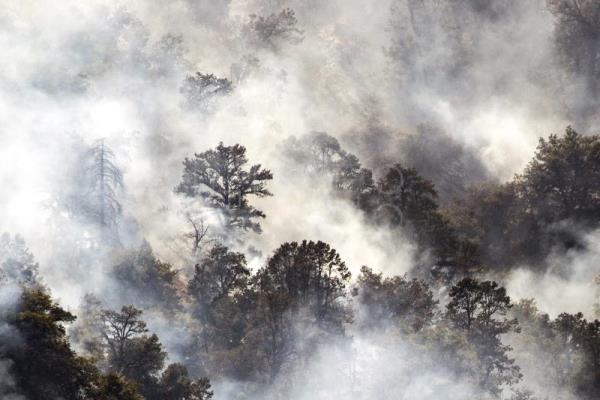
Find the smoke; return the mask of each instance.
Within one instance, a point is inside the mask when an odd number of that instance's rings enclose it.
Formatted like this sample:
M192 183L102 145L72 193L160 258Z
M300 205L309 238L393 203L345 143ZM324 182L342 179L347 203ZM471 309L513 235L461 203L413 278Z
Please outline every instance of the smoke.
M595 316L594 306L597 302L597 284L595 280L599 274L598 265L600 258L600 250L597 246L600 232L594 231L582 238L586 250L570 250L565 255L557 254L550 255L547 260L548 268L544 273L536 273L524 266L512 272L507 280L507 289L510 295L515 298L535 298L541 310L547 312L551 317L555 317L562 312L573 313L582 312L588 318L593 320Z
M15 384L14 380L10 374L9 371L11 365L10 360L0 360L0 395L2 395L2 398L8 400L25 400L25 397L15 393Z
M390 334L378 333L362 334L357 332L349 341L323 343L318 351L307 362L297 361L301 366L293 367L284 374L266 391L259 390L251 395L252 399L277 398L283 394L286 398L302 400L338 398L342 397L360 399L411 399L417 396L422 399L445 400L472 398L481 394L477 388L476 384L465 379L457 380L451 368L443 365L435 354L411 341L392 339ZM248 388L237 382L224 382L220 384L222 398L235 398L239 392L248 392Z
M239 1L218 4L179 1L164 5L141 1L121 3L101 0L81 4L68 2L43 13L32 2L6 7L2 40L14 43L2 79L5 94L2 143L4 168L11 176L1 176L10 195L5 197L3 230L22 233L44 267L51 256L38 243L46 243L41 227L48 218L47 204L63 187L62 175L74 142L90 143L99 138L106 138L124 172L126 188L125 210L139 225L140 235L148 239L159 253L171 256L162 243L186 227L173 191L181 173L181 159L219 143L240 142L248 148L249 158L274 170L273 198L264 201L267 214L278 215L278 220L268 218L264 225L265 236L257 240L260 250L268 254L279 242L265 238L298 237L288 230L287 219L308 221L320 218L322 222L302 225L304 237L323 237L341 243L361 243L363 235L377 242L372 259L368 252L342 251L351 265L371 264L390 265L398 241L387 233L359 234L362 216L343 204L329 205L323 189L308 202L297 202L298 194L314 192L315 187L277 169L275 146L290 135L301 136L313 130L326 131L348 143L347 134L362 126L362 142L376 140L368 131L369 105L374 100L381 124L390 129L392 141L384 143L389 161L402 154L394 138L403 131L412 132L411 125L430 122L443 126L445 132L472 152L496 177L507 178L530 157L537 136L561 124L531 115L532 98L516 100L514 94L526 84L540 90L538 81L529 78L533 69L548 59L551 20L535 6L520 8L490 24L489 32L473 33L482 22L470 10L466 35L473 35L476 44L468 70L473 88L468 99L454 100L445 80L435 74L425 82L404 84L394 76L404 66L386 54L397 38L396 23L403 24L404 13L391 13L387 2L362 8L334 2L293 1L289 2ZM183 99L179 91L184 76L197 70L228 77L234 65L252 52L259 61L258 72L239 82L233 95L223 100L213 115L204 115L181 108ZM288 6L295 9L304 40L300 43L278 43L277 50L253 46L244 35L249 14L268 15ZM453 60L457 54L439 55L440 49L428 48L422 62L426 71L433 62ZM181 43L170 49L160 47L166 34L181 35ZM539 49L526 67L517 55L532 54L531 48ZM516 25L528 40L513 44ZM407 261L401 261L391 271L406 271ZM373 156L360 147L357 156L369 160ZM496 94L487 102L477 102L492 91ZM355 237L335 240L339 231ZM406 6L402 1L393 3L396 10ZM490 57L490 52L500 52L503 57ZM320 232L330 225L330 233Z
M256 250L249 264L258 268L281 242L306 239L323 240L336 248L355 274L363 264L393 274L407 273L416 262L415 244L400 233L374 226L348 201L332 196L327 178L316 181L298 173L280 153L280 145L291 136L300 137L312 131L327 131L376 172L393 161L411 161L401 147L407 135L425 135L423 155L440 151L417 126L424 123L436 126L466 153L460 172L467 183L485 176L501 181L521 170L532 154L538 137L566 126L576 102L560 92L561 71L552 56L552 17L543 9L543 1L513 2L503 10L484 11L426 0L410 21L411 0L366 2L342 0L262 0L202 1L178 0L169 2L101 0L65 1L46 7L38 1L4 1L0 14L0 40L4 53L0 79L0 232L21 233L40 263L40 274L61 303L75 310L86 292L113 293L111 305L121 302L109 272L115 258L89 245L94 230L61 208L61 195L78 189L71 176L80 150L102 138L115 152L115 163L122 169L125 186L122 202L125 216L120 231L129 247L148 241L158 257L189 270L192 258L176 239L189 230L184 201L172 192L182 173L181 160L223 142L247 146L249 160L272 170L275 176L269 188L275 196L254 201L267 214L261 235L249 234L245 246ZM381 392L379 387L398 382L424 398L465 398L473 395L472 387L450 380L448 371L417 367L403 362L414 358L413 347L403 344L391 349L370 337L352 338L353 355L324 353L309 363L310 379L320 379L321 394L292 393L294 399L325 395L338 378L328 360L343 357L342 365L362 364L360 385L366 398L399 397L394 385ZM543 311L551 313L583 311L591 316L593 300L592 281L598 259L596 232L590 236L590 250L550 260L552 269L541 277L524 268L511 274L507 287L512 297L536 297ZM236 84L233 93L216 101L214 109L206 112L187 108L180 88L185 77L198 71L229 78ZM251 14L270 15L287 7L296 11L302 42L275 38L272 46L260 46L251 40L248 29ZM177 348L184 333L170 331L168 317L149 314L149 327L157 332L168 348ZM0 381L10 386L4 363L0 363ZM345 383L353 379L350 373L341 373ZM456 37L440 40L460 27Z

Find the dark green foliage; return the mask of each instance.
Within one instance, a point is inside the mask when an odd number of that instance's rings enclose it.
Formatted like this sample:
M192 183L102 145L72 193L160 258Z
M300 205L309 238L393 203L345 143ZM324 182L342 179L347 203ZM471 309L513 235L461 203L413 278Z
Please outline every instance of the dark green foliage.
M294 307L299 308L308 307L318 322L333 327L341 328L346 319L343 304L339 302L344 298L346 286L351 275L348 269L337 252L324 242L304 241L300 243L295 242L285 243L279 247L268 261L266 266L258 272L256 278L259 286L262 291L283 293L289 296Z
M477 248L477 255L483 265L498 268L510 268L516 264L526 262L543 268L545 258L553 251L562 251L581 248L585 245L581 235L597 226L600 219L600 137L580 135L569 127L563 137L552 135L547 139L541 139L534 158L521 175L517 175L513 181L504 185L487 184L472 188L464 198L457 200L447 213L459 236L474 243Z
M184 169L181 182L174 191L188 197L203 199L208 206L217 210L223 214L227 230L237 229L250 230L260 233L260 224L254 220L258 218L265 218L265 213L249 205L248 196L262 197L272 195L266 188L266 182L274 177L269 170L262 169L260 164L253 165L246 169L247 160L245 147L239 145L225 146L221 143L213 150L209 150L195 155L193 159L186 158L183 163Z
M121 374L138 385L141 393L146 397L156 390L157 382L156 374L162 369L166 355L156 335L147 335L146 323L140 319L142 311L130 306L124 306L120 312L109 310L104 310L101 315L104 325L103 334L108 353L107 362L109 371Z
M104 343L108 353L107 365L110 372L120 374L136 384L141 394L148 400L182 400L191 399L204 400L212 397L209 380L205 378L195 380L189 377L186 367L180 364L171 364L160 374L163 368L166 355L156 334L148 335L145 321L141 320L142 311L130 306L123 306L120 312L109 310L103 310L101 317L104 324L103 331Z
M431 213L435 212L437 208L437 193L432 183L421 177L415 169L411 168L404 168L401 164L397 164L392 167L378 183L378 197L377 206L375 213L391 223L403 226L410 224L417 226L426 222Z
M125 352L130 339L147 332L146 323L140 319L142 311L132 306L123 306L120 312L109 310L103 310L100 317L103 323L103 335L109 351L109 368L117 372L122 373L128 362L126 358Z
M5 311L1 316L13 330L3 332L0 350L0 356L9 362L9 373L15 380L15 394L22 395L29 399L54 400L58 398L71 399L128 400L144 400L138 393L135 385L116 373L102 374L90 360L79 356L71 349L63 324L73 322L75 317L55 303L43 289L24 289L21 295L21 300L14 311Z
M144 397L138 394L136 385L128 381L120 375L111 371L107 375L100 377L97 390L94 394L94 399L103 400L144 400Z
M162 374L159 383L159 388L156 393L147 398L159 400L165 399L172 400L207 400L212 398L213 392L210 390L211 386L207 378L202 378L195 381L189 377L186 367L180 364L170 364Z
M264 364L268 381L272 382L286 363L290 362L293 357L307 357L324 336L343 334L344 324L350 322L351 314L345 302L347 284L350 278L350 273L338 253L327 244L322 242L304 241L302 243L292 242L281 245L268 260L267 265L257 272L253 280L256 308L248 336L251 346L257 349L259 358Z
M145 308L158 307L167 307L170 311L180 308L180 294L178 290L180 284L178 273L171 265L156 258L149 244L145 242L139 249L130 251L123 256L123 261L113 267L112 271L117 283L120 287L120 291L123 301Z
M91 363L80 357L71 349L62 324L71 322L76 318L52 301L49 295L40 289L25 289L16 310L4 315L9 325L13 327L17 337L12 339L15 343L3 340L4 344L0 350L0 354L12 362L10 373L14 376L18 392L31 399L52 400L57 398L84 399L87 393L91 390L96 371Z
M185 285L176 269L156 258L148 244L129 254L112 270L120 297L132 304L115 311L103 308L100 300L88 295L79 311L84 315L71 331L71 337L90 359L78 356L70 347L63 327L75 317L58 306L35 282L37 266L21 239L3 236L0 245L2 260L3 283L27 287L14 310L3 310L0 349L0 364L14 380L0 390L37 399L166 400L209 399L213 396L208 378L193 379L206 374L224 383L233 380L251 388L240 396L277 391L276 387L302 383L303 369L325 354L351 354L352 336L384 339L385 345L405 347L423 358L423 368L444 371L444 376L476 388L486 398L534 399L533 393L518 385L522 377L511 348L517 348L519 365L540 365L548 384L560 385L585 400L598 398L600 391L600 321L587 321L582 314L560 314L554 321L537 310L532 300L524 300L514 307L505 289L494 281L476 279L476 271L490 272L488 268L509 268L523 261L543 261L551 252L584 247L580 234L596 228L600 219L600 142L597 136L581 136L568 127L566 135L541 140L534 158L522 174L505 185L488 184L470 188L464 197L440 210L436 187L415 169L394 163L375 184L371 172L362 167L357 157L343 150L335 138L323 133L310 134L285 153L306 169L311 179L321 175L332 181L331 192L352 202L365 218L385 229L400 229L418 245L425 264L454 268L440 280L418 270L403 276L386 276L364 266L349 296L350 271L336 250L322 241L287 242L280 245L262 267L252 273L244 254L218 243L205 253ZM273 175L258 164L247 168L244 146L220 146L185 160L183 179L175 192L200 200L226 217L224 237L238 230L261 231L256 220L265 214L249 205L249 196L270 196L265 184ZM180 362L164 368L167 355L158 337L148 331L141 309L155 311L162 316L173 313L189 334ZM333 355L327 362L343 371L348 367ZM361 368L351 356L351 380ZM448 300L442 313L435 293Z
M471 278L464 278L451 288L449 295L451 299L447 306L447 317L453 326L457 329L465 332L470 343L474 346L483 368L480 380L481 386L494 393L498 392L502 385L515 383L519 381L521 377L518 366L514 365L514 360L507 356L512 347L502 344L500 335L519 330L517 321L504 318L512 306L510 299L506 294L506 290L495 282L489 281L480 282Z
M227 247L216 245L211 250L207 256L196 266L194 275L188 284L188 292L194 301L194 315L203 323L201 336L200 351L231 350L239 345L243 337L247 319L244 313L243 301L242 297L247 287L250 272L246 266L246 260L243 254L230 251Z
M449 219L457 235L464 241L472 243L475 253L474 257L487 267L499 268L512 263L519 253L515 247L521 242L517 239L527 234L526 230L516 230L513 222L517 220L517 214L519 209L517 196L514 185L508 184L502 185L487 183L473 186L467 190L464 196L455 200L450 206L445 208L444 212Z
M420 246L422 251L434 250L436 264L451 267L454 272L458 269L472 268L476 263L474 245L467 240L460 240L456 235L447 217L439 210L438 195L432 182L422 177L416 169L397 164L388 169L375 185L372 172L362 167L357 157L343 149L337 139L323 132L313 132L300 139L292 138L287 141L284 147L284 153L314 179L319 179L324 176L330 179L335 193L351 200L354 205L366 213L371 221L378 224L385 224L392 228L399 227L411 235Z
M547 224L566 219L571 219L592 224L600 219L600 136L583 136L568 126L565 134L562 138L551 134L548 139L540 139L534 159L529 164L522 175L518 176L516 182L520 193L527 203L528 212L541 224Z
M368 267L362 267L355 290L361 305L364 309L365 319L364 324L371 326L375 324L384 324L390 322L399 324L402 328L412 331L417 332L431 323L435 315L438 302L434 298L429 286L425 281L416 279L408 279L404 276L396 276L383 278L381 273L376 273Z
M296 325L301 322L293 308L294 301L288 293L261 288L257 292L256 307L253 322L249 327L248 337L249 343L259 355L259 362L255 361L258 366L262 366L269 381L273 382L280 372L282 367L296 352L298 333ZM264 280L261 284L271 287Z
M451 265L454 269L468 267L472 265L470 244L458 239L448 219L440 212L437 197L437 193L432 183L424 178L413 168L404 168L401 164L396 164L379 180L376 192L367 210L377 221L395 226L403 227L406 232L411 233L414 240L425 249L433 248L437 263Z
M225 297L233 291L242 289L245 285L246 280L250 273L246 266L246 261L245 256L241 253L232 252L226 247L221 245L217 245L212 248L207 257L203 259L201 263L196 265L194 275L188 286L189 293L201 304L206 306Z
M596 320L588 322L581 313L573 314L561 313L552 324L563 346L563 357L566 357L567 368L571 369L565 378L565 383L569 383L573 385L575 389L583 398L590 399L597 398L600 394L600 321ZM578 367L573 368L575 362L579 357L582 360Z

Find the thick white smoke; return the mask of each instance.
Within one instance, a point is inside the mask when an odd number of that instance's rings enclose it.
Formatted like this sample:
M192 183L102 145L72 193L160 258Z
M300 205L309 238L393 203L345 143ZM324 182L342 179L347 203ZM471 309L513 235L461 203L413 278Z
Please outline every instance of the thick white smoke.
M521 169L532 155L538 137L563 128L569 118L555 94L559 73L551 54L552 19L539 0L516 5L511 15L485 24L485 29L472 13L456 8L449 15L470 25L465 40L473 42L469 80L460 79L464 92L434 76L406 82L407 68L389 55L393 44L408 23L406 9L412 1L304 0L175 0L170 2L101 0L53 2L4 0L0 2L0 44L3 50L0 83L0 232L21 233L39 262L43 279L61 303L75 310L84 294L113 287L107 273L113 259L84 249L89 230L62 210L57 199L66 191L77 189L70 178L77 149L103 138L115 153L115 162L123 169L125 189L122 201L126 218L133 223L130 244L148 240L159 257L188 270L186 251L175 239L190 228L183 215L184 203L172 192L181 177L183 159L223 143L247 146L249 160L272 170L275 177L268 188L275 194L254 203L267 214L262 235L248 235L248 245L258 250L250 265L258 268L281 242L301 239L323 240L336 248L354 273L364 264L393 275L409 272L415 261L414 244L400 233L373 226L349 202L331 196L327 180L316 182L294 172L280 152L282 143L291 136L300 137L312 131L327 131L366 162L380 158L401 161L397 138L416 131L417 124L432 122L476 157L497 180L506 180ZM456 399L472 396L470 385L450 381L447 372L403 363L413 357L411 344L392 351L373 344L373 338L355 337L353 347L363 369L360 386L366 398L398 398L394 387L380 389L405 374L411 378L402 382L421 398ZM592 313L592 280L597 271L598 253L593 245L590 251L551 261L554 268L541 279L524 269L514 272L507 283L512 297L537 297L541 309L555 315L562 311ZM236 85L233 94L220 100L211 114L186 108L180 88L185 77L198 71L232 79ZM251 40L246 27L251 14L269 15L286 7L294 8L303 39L299 44L281 39L273 46L259 46ZM422 59L425 68L449 69L445 62L455 57L442 43L433 43ZM309 366L321 378L325 394L334 380L326 353ZM150 325L167 345L180 339L170 337L168 321L159 316ZM258 62L248 77L239 80L235 68L251 56ZM306 392L294 393L294 399L314 398ZM383 127L388 136L377 136L373 127ZM3 378L6 367L0 363L0 382L8 382ZM169 37L178 38L171 47L164 45ZM351 369L352 358L343 361ZM376 155L370 148L384 149Z

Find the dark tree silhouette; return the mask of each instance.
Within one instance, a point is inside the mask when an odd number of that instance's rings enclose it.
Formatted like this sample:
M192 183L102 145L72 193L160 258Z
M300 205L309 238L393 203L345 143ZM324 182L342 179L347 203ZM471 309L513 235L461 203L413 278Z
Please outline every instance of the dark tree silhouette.
M127 347L132 339L147 332L146 323L140 319L142 311L132 306L123 306L120 312L109 310L103 310L100 316L104 324L102 332L109 350L109 361L110 369L122 374L125 370L129 361L126 358Z
M289 295L295 308L307 307L311 310L317 322L324 325L328 329L340 329L347 318L347 311L338 301L344 296L346 287L351 275L347 267L340 257L337 251L324 242L304 241L300 243L295 242L285 243L278 248L268 262L266 266L257 273L257 279L262 290L273 292L282 292Z
M60 307L42 288L25 288L20 296L20 301L14 310L3 310L3 332L1 336L0 356L3 362L9 361L9 373L15 381L13 386L4 381L0 390L0 397L19 399L24 398L46 400L63 399L84 400L88 399L111 400L144 400L137 390L137 385L118 373L114 372L102 373L94 364L95 359L88 359L77 355L71 348L64 325L75 320L74 316ZM13 337L9 339L5 334L18 335L18 341Z
M534 159L529 164L522 175L518 176L517 181L521 194L526 200L531 213L542 223L553 222L568 218L593 223L600 220L600 136L582 136L568 126L564 136L550 135L548 139L540 139Z
M421 177L415 169L411 168L404 168L401 164L397 164L388 170L387 174L378 182L379 203L378 212L385 214L391 223L404 226L410 223L417 225L426 221L429 215L437 210L437 193L432 183Z
M116 226L120 215L123 210L117 196L117 191L123 187L122 174L120 170L114 162L114 154L110 148L105 144L104 140L99 140L89 151L88 156L90 163L86 172L90 180L90 193L92 200L89 211L91 217L95 219L100 226L104 228Z
M303 31L297 27L297 20L295 13L292 9L287 8L278 13L274 13L267 16L259 16L254 14L250 15L250 20L246 28L250 33L256 45L266 47L274 51L278 49L282 42L288 42L294 44L300 43L303 39Z
M137 386L120 375L111 371L107 375L100 377L98 384L98 389L94 394L94 398L100 400L147 400L137 392Z
M493 393L499 393L503 384L512 384L518 382L521 378L520 369L507 354L512 348L501 343L500 335L513 331L519 332L517 321L504 318L500 319L496 318L505 316L512 305L505 289L495 282L489 281L480 282L471 278L464 278L451 288L449 295L451 299L447 306L447 316L454 327L465 332L469 340L476 350L483 369L480 381L480 385Z
M225 146L221 143L213 150L209 150L195 155L193 159L186 158L183 163L184 170L181 182L174 191L188 197L203 199L206 204L222 213L226 221L226 227L230 234L232 229L252 230L256 232L261 232L259 223L254 221L258 218L265 218L265 213L249 205L248 196L262 197L272 195L266 188L266 182L274 177L269 170L262 169L260 164L253 165L246 169L247 160L245 147L239 145Z
M247 319L245 306L243 298L247 289L250 272L246 266L246 260L243 254L230 251L226 246L216 245L202 261L195 266L195 272L192 278L188 283L188 293L194 301L193 305L194 315L202 324L201 330L197 336L199 340L198 346L200 351L204 354L211 351L230 350L240 345L244 337Z
M562 346L565 365L561 377L561 384L572 385L577 393L586 399L597 398L600 394L600 320L587 321L581 313L574 314L562 313L553 321L553 326ZM578 358L583 361L578 363Z
M189 377L187 369L184 365L176 363L168 366L162 374L159 383L160 390L151 397L158 400L164 399L173 400L207 400L212 398L213 394L209 380L205 378L194 380Z
M361 304L365 307L363 321L364 326L371 328L375 325L384 325L390 322L397 323L400 327L409 331L418 332L431 323L435 315L438 302L434 298L431 290L425 281L416 279L408 279L404 276L396 276L384 278L381 273L376 273L368 267L362 267L355 289L355 293Z
M122 173L116 164L113 151L106 144L102 138L96 142L88 149L82 153L74 166L74 180L65 201L66 207L70 213L85 222L94 225L100 233L100 241L110 244L119 243L118 229L122 211L120 200L124 186Z
M122 261L112 267L112 274L116 281L116 285L122 294L121 298L124 302L134 303L140 307L166 307L171 310L176 310L180 308L180 294L178 288L181 282L177 270L168 263L162 261L155 256L149 244L145 241L139 248L130 250L123 255Z
M18 333L19 341L3 337L0 355L12 362L12 372L15 377L17 387L20 393L30 399L50 400L58 398L82 399L93 390L96 371L88 361L76 355L69 344L63 324L73 322L76 318L57 304L41 289L27 289L21 295L21 300L16 310L9 312L7 322Z
M216 245L211 250L207 257L199 264L195 265L195 272L193 277L188 284L188 291L202 304L207 305L228 295L236 289L240 290L244 287L250 272L246 266L246 261L245 256L241 253L231 252L227 247L220 245Z

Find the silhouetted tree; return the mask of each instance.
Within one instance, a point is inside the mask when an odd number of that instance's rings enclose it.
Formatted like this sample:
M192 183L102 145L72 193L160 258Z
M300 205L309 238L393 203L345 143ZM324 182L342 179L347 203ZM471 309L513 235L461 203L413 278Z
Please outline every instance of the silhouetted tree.
M303 31L297 28L297 19L293 10L287 8L278 13L274 13L267 16L259 16L254 14L250 15L250 20L246 28L250 33L256 45L263 46L275 51L280 46L281 42L288 42L294 44L300 43L303 39Z
M589 399L597 398L600 393L600 321L596 320L589 322L584 318L582 313L572 314L562 313L553 322L553 327L561 341L563 353L566 374L562 377L564 384L571 384L576 392L584 398ZM581 359L582 363L576 363L576 359Z
M363 324L368 328L374 325L397 324L406 329L417 332L432 322L438 302L434 299L433 294L425 281L416 279L409 280L404 276L396 276L383 278L381 273L376 273L367 267L362 267L355 290L361 305L366 308L362 311L365 315Z
M269 277L263 275L257 283L256 306L247 336L249 346L257 351L260 359L264 359L267 377L269 382L273 382L282 369L283 365L291 359L297 352L296 345L298 320L293 308L293 299L289 294L282 290L275 289ZM260 363L255 363L260 367Z
M518 195L513 184L502 185L491 183L486 183L470 187L462 196L455 199L444 211L456 233L462 240L472 242L474 255L478 262L489 268L499 269L508 268L519 258L520 253L516 247L522 237L531 237L524 225L517 226L514 222L519 220L520 208Z
M233 291L244 288L247 278L251 274L246 265L246 261L245 256L241 253L231 252L227 247L217 244L211 250L205 259L199 264L195 265L195 272L193 277L188 284L188 290L191 295L197 299L199 303L207 305L228 295Z
M517 382L521 379L520 369L508 355L511 347L502 344L500 336L512 331L518 331L518 324L516 320L500 319L496 318L505 316L512 305L505 289L495 282L489 281L480 282L471 278L464 278L451 288L449 295L451 299L447 306L447 316L454 327L465 332L469 340L476 350L483 368L480 384L493 393L498 393L503 384L512 384Z
M249 204L248 197L253 196L262 197L272 195L266 188L266 182L274 177L269 170L262 169L260 164L251 165L249 169L244 168L248 161L246 157L246 148L240 145L224 146L221 142L216 149L197 154L193 159L185 158L182 181L175 191L189 197L203 199L209 207L216 209L224 215L227 226L230 230L235 228L260 232L260 225L254 219L266 217L264 213Z
M136 385L126 380L125 378L118 374L110 371L109 373L99 378L97 390L94 393L94 399L103 400L146 400L137 391Z
M139 318L143 312L132 306L123 306L120 312L109 310L103 310L100 316L104 325L102 333L109 350L109 360L110 369L122 374L126 367L127 362L126 357L126 348L132 338L147 332L146 323Z
M583 246L578 230L594 228L600 219L600 138L596 136L582 136L568 126L563 137L551 134L548 139L540 139L535 155L522 174L515 177L515 187L519 200L512 228L508 233L510 239L518 244L517 251L524 260L536 264L540 264L551 250L578 248ZM529 239L536 237L535 242Z
M415 168L405 168L400 164L396 164L378 181L377 192L366 209L376 220L390 225L403 227L407 233L411 234L417 243L425 249L432 248L438 263L451 265L454 269L468 267L472 265L470 244L459 240L455 234L449 220L440 212L437 200L437 193L433 184L419 175Z
M53 400L58 398L73 399L85 399L92 391L97 372L91 363L74 352L70 347L63 324L74 321L75 317L55 303L43 289L24 289L15 310L4 310L8 326L3 329L0 351L0 357L10 360L11 364L10 370L15 380L17 392L30 399ZM10 335L17 335L17 340Z
M215 245L201 263L196 265L194 275L188 283L188 292L195 301L194 305L195 315L202 323L201 342L201 350L207 351L231 349L239 345L243 337L246 324L246 317L240 303L240 297L246 289L250 272L246 265L246 260L243 254L230 251L227 247L220 245Z
M257 279L262 290L285 293L290 296L293 307L299 308L306 307L311 310L317 322L331 329L339 329L348 317L346 308L339 302L346 295L346 287L351 275L347 267L340 257L337 251L324 242L304 241L300 243L292 242L282 244L269 259L266 266L257 272Z
M123 255L123 260L112 268L112 272L125 302L134 303L141 307L153 307L164 308L172 311L180 308L180 294L178 288L180 284L178 273L171 265L160 260L155 256L149 244L145 242L137 249L131 250Z
M386 174L378 183L378 208L377 213L385 216L387 220L394 224L405 226L410 223L415 225L419 225L426 222L430 214L437 210L437 193L432 183L421 177L415 169L409 168L404 168L401 164L397 164L388 170Z
M243 342L242 349L253 349L256 360L255 364L261 372L258 377L265 376L268 382L273 382L285 365L309 356L325 335L339 335L344 333L344 324L350 321L351 313L346 303L346 286L350 278L350 273L337 252L324 242L303 241L302 243L292 242L281 245L269 259L266 265L253 276L251 289L247 293L247 303L252 305L252 316L247 325L247 333Z
M547 139L541 139L534 157L521 174L516 176L513 181L503 185L488 184L475 187L468 191L465 197L457 200L447 213L459 235L473 242L478 248L478 255L483 264L496 268L510 268L519 263L526 262L533 266L545 269L543 262L550 252L583 247L582 233L595 228L600 219L600 138L596 136L582 136L569 127L563 137L552 135Z
M209 226L205 222L204 218L200 217L196 217L191 214L193 213L186 213L186 218L192 228L192 231L184 234L184 237L191 241L191 250L192 255L197 255L200 251L202 242L207 242L207 235L209 230Z
M548 139L540 139L534 159L530 162L524 172L517 179L521 193L525 198L532 213L540 223L550 223L570 218L579 221L597 222L600 218L600 136L582 136L570 127L567 127L565 136L550 135Z
M180 364L170 364L160 375L166 355L158 338L155 334L147 335L146 323L141 319L142 311L132 306L123 306L120 312L109 310L102 310L101 319L104 325L102 331L108 353L108 368L111 372L120 374L136 384L144 398L150 400L183 400L190 399L203 400L212 398L211 386L207 378L193 379L188 375L187 368Z
M207 400L212 398L213 392L210 390L211 386L208 379L204 378L195 380L190 378L186 367L181 364L174 363L168 366L162 374L159 383L159 390L148 399L163 400L161 399L172 400Z
M94 143L91 147L82 153L75 166L73 187L65 200L67 209L74 215L86 222L95 225L100 232L100 240L109 244L119 243L118 228L122 212L120 198L124 185L121 171L115 162L114 152L106 144L103 138Z

